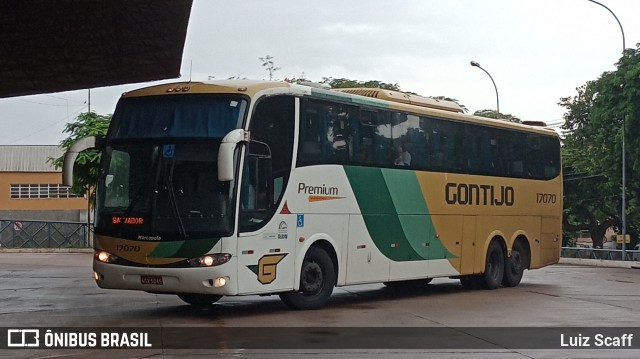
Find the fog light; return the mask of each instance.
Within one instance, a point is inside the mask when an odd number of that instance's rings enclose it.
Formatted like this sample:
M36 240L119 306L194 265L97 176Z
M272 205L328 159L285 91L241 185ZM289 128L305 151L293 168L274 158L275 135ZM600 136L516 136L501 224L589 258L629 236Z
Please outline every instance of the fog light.
M94 271L93 274L95 280L98 281L102 280L102 276L98 273Z
M220 277L215 279L214 284L215 287L222 287L226 285L226 283L227 279L224 277Z
M118 258L118 257L105 251L97 250L96 249L95 255L95 259L101 262L106 263L111 263L115 262Z

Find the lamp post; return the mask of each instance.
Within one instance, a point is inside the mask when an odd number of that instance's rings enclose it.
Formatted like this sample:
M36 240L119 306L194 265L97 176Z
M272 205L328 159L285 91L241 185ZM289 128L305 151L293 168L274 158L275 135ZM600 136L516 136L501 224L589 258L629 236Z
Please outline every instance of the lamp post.
M499 108L499 101L498 90L494 80L493 79L489 72L482 68L479 63L475 61L471 61L470 63L472 67L477 67L483 71L488 75L492 82L494 86L496 94L496 102L497 104L496 109L497 113L500 113Z
M622 191L621 198L622 202L621 209L622 251L622 260L626 261L626 165L625 142L625 130L626 120L624 116L622 119ZM626 48L624 30L619 20L613 11L603 4L597 1L591 0L587 0L604 8L611 13L617 22L620 28L622 36L622 53L623 57Z

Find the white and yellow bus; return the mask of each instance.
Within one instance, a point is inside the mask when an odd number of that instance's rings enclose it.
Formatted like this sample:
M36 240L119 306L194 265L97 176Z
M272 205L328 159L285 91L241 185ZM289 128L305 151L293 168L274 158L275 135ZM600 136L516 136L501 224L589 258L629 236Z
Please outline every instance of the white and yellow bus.
M200 83L178 83L149 87L124 94L117 105L106 139L88 138L77 142L65 156L64 183L70 183L76 153L88 148L98 148L102 154L96 204L94 277L99 287L174 294L190 304L207 305L229 295L278 294L289 307L312 310L326 304L335 286L380 282L390 285L412 281L425 283L436 277L458 277L463 285L491 288L519 285L524 270L538 268L558 262L561 244L562 182L559 136L549 129L465 115L457 104L380 89L335 90L280 82L248 81L224 81Z

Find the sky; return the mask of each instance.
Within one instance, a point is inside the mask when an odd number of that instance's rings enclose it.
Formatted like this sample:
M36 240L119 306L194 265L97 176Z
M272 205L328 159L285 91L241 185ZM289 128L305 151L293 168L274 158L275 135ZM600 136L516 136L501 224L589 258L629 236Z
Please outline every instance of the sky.
M259 58L270 55L280 69L274 73L274 79L297 78L304 77L312 81L321 81L323 77L345 78L363 81L376 80L400 85L401 90L414 92L424 96L444 96L456 99L471 111L496 108L496 92L489 76L469 63L476 60L492 76L498 89L500 112L513 115L523 120L560 124L565 110L558 105L560 98L576 95L576 88L608 71L614 70L623 48L621 31L614 17L604 8L587 0L333 0L311 1L281 0L194 0L185 45L181 70L181 80L202 81L235 77L254 79L268 79L268 74ZM85 90L0 99L0 116L3 126L0 136L0 145L55 145L65 138L64 125L89 108L99 114L111 114L121 93L137 88L179 80L169 79L164 81L98 88ZM623 26L627 48L634 48L640 40L640 1L624 0L598 0L614 12Z

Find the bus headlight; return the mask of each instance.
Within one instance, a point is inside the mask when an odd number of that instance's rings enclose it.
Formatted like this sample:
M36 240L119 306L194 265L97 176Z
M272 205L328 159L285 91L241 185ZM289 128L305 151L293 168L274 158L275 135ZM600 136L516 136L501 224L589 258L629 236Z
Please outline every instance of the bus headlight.
M118 257L108 252L100 250L96 250L95 255L95 259L101 262L106 263L111 263L115 262L118 258Z
M221 265L228 262L231 258L231 254L222 253L218 254L211 254L195 258L189 259L188 262L191 266L196 267L208 267Z

